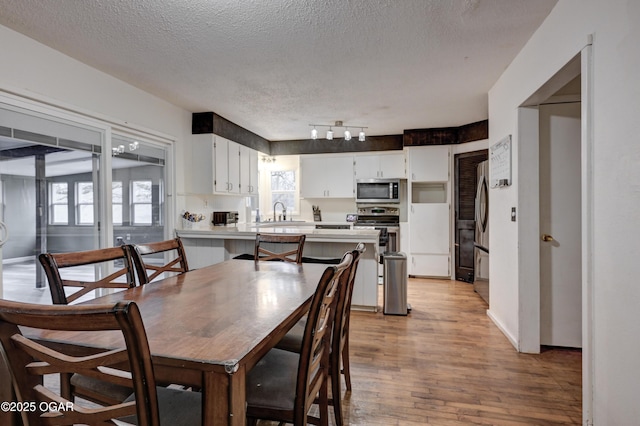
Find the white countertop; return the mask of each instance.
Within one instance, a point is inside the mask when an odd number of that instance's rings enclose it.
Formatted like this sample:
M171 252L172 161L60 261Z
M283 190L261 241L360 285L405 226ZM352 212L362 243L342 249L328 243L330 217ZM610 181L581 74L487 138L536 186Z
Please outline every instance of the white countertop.
M294 222L290 224L278 223L272 225L267 222L257 224L240 224L228 226L224 226L200 225L191 229L176 229L177 235L183 238L202 238L225 239L254 239L257 232L269 233L304 234L307 236L307 242L339 241L350 242L377 243L379 236L379 230L371 229L315 229L315 224L335 224L327 222Z

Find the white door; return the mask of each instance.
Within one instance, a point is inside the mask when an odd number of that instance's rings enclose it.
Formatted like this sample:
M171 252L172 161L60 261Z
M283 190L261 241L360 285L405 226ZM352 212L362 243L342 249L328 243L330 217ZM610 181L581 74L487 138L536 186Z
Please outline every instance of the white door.
M540 345L571 347L582 347L581 248L581 110L579 101L572 103L540 105L540 229L541 233L540 254Z

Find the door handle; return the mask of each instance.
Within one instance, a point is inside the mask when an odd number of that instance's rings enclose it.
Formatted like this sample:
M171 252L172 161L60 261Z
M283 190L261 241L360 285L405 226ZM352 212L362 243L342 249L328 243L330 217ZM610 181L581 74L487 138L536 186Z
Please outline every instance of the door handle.
M545 234L543 234L541 238L543 240L541 241L549 242L554 241L554 239L551 235Z

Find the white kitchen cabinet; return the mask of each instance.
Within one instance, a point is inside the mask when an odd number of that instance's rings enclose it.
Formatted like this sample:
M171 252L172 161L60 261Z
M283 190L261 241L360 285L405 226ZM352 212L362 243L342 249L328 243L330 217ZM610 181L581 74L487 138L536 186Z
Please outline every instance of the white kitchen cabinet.
M303 198L354 198L354 185L353 156L349 155L338 156L326 155L314 155L310 156L301 156L300 161L301 182L300 195Z
M421 147L411 147L407 149L407 155L409 162L410 181L444 182L449 180L450 158L450 150L449 146L425 146Z
M356 179L379 178L404 178L406 177L404 152L369 154L355 154L354 168Z
M450 276L450 203L417 203L410 205L409 217L410 233L409 249L411 258L409 265L409 274L420 276Z
M211 134L197 134L192 136L192 153L190 169L191 171L191 184L189 192L199 194L211 194L215 192L215 149L214 151L215 136Z
M190 167L192 171L191 193L205 194L217 193L222 194L238 194L249 195L257 193L258 159L257 151L213 134L199 134L192 137L192 159ZM246 190L240 185L246 182Z
M449 254L443 255L411 254L408 266L410 276L411 275L417 276L440 277L448 277L451 275L450 270L450 258Z
M246 146L240 146L240 190L242 195L255 195L258 191L258 152Z
M215 149L215 192L219 193L240 194L240 145L234 142L215 135L214 151Z

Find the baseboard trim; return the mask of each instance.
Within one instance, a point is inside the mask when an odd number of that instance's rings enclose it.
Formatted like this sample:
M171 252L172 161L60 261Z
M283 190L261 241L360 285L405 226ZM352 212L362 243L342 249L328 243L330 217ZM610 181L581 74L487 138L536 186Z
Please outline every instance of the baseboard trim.
M492 312L490 309L487 309L486 314L491 320L505 336L517 351L520 352L517 340L514 336L511 335L498 319Z

